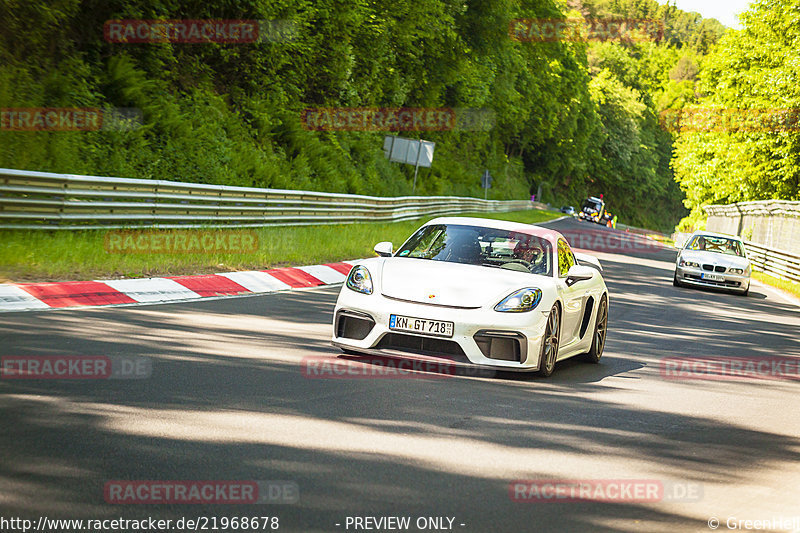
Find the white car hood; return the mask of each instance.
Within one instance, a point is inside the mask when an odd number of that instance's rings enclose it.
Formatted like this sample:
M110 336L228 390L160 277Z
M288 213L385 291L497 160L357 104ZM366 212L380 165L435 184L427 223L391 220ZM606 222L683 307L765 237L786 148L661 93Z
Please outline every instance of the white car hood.
M737 256L706 251L684 250L681 254L681 258L686 261L696 262L700 264L708 264L724 266L727 268L735 268L746 269L750 263L746 258Z
M515 290L526 287L541 287L548 279L543 276L495 268L439 261L409 258L387 258L383 264L381 275L381 292L384 296L421 303L467 308L475 308L498 303L503 298Z

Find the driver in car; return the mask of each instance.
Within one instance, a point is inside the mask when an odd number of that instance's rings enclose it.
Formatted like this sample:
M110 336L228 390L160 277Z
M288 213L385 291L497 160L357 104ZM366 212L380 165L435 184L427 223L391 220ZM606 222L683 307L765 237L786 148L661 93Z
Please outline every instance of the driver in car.
M520 240L515 246L513 254L514 259L524 261L529 264L529 269L535 273L542 265L542 260L544 256L544 251L541 246L537 241L530 239Z
M447 250L448 254L445 260L465 264L481 264L484 258L482 248L478 241L477 233L473 232L459 232L448 237Z

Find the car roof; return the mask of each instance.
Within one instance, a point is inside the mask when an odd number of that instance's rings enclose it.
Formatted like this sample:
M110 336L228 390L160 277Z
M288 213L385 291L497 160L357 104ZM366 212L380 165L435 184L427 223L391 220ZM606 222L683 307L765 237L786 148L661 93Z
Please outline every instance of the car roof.
M560 237L564 238L558 231L548 228L535 225L496 219L490 219L474 217L439 217L428 222L424 225L442 224L463 225L469 225L524 233L541 237L554 242Z
M698 230L691 234L690 239L696 236L704 236L723 238L734 239L732 240L743 241L740 237L733 235L721 233L713 232L703 230Z

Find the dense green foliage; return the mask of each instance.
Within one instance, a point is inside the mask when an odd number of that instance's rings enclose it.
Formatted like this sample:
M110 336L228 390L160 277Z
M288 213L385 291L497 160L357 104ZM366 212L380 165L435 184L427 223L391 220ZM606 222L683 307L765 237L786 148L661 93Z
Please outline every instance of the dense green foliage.
M358 106L482 108L492 110L497 122L489 131L403 132L437 142L433 168L420 170L418 193L482 196L478 178L487 167L495 177L493 198L525 198L541 186L544 202L575 204L589 194L605 194L609 207L625 222L664 228L686 214L670 166L673 137L659 127L658 112L692 103L698 64L723 31L719 23L648 0L587 0L565 4L560 0L316 0L282 1L252 0L201 2L190 0L2 0L0 8L0 107L57 107L90 106L142 109L143 127L130 131L64 132L0 132L0 166L35 170L384 195L410 194L413 167L388 162L382 153L382 132L321 132L304 130L299 116L306 107ZM293 39L244 44L112 44L103 39L103 23L112 19L245 19L290 21L296 29ZM658 42L517 42L508 36L511 19L582 17L652 18L665 21L664 39Z
M700 224L705 217L701 206L751 200L774 199L800 200L800 118L797 113L800 103L800 0L759 0L742 16L743 30L727 32L713 52L705 60L699 74L701 98L693 108L704 109L738 110L739 126L729 121L707 122L708 128L698 127L681 133L676 144L674 167L681 186L686 192L686 205L693 211L683 224L687 228ZM781 110L796 110L785 115Z

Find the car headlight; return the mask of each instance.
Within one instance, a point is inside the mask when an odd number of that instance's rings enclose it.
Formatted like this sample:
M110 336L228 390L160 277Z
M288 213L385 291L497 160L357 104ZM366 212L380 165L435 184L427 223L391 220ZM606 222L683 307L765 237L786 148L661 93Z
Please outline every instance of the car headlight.
M730 273L737 274L741 275L744 274L744 269L732 268L730 268L729 271Z
M365 266L355 266L350 272L346 281L346 286L353 291L369 295L373 293L373 285L370 273Z
M679 263L681 267L692 267L699 268L700 266L698 263L689 261L684 261L682 258Z
M494 309L499 312L525 312L533 310L537 306L541 299L542 295L542 291L537 288L526 288L517 291L509 295L496 305Z

